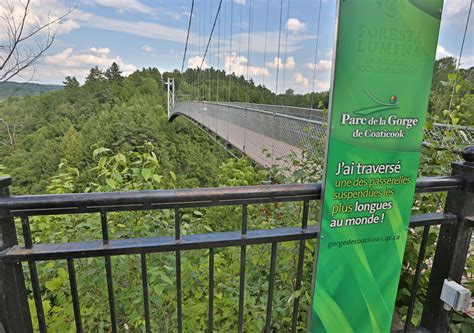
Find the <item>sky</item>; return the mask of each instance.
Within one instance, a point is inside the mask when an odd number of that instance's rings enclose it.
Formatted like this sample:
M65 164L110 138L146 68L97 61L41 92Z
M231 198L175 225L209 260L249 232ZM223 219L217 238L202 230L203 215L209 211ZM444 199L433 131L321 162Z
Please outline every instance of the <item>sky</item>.
M270 90L281 92L291 88L300 93L325 90L329 88L336 8L336 0L289 0L283 0L282 19L280 32L280 0L223 0L220 14L206 58L202 61L208 39L220 0L195 0L189 44L184 68L200 66L211 66L232 71L239 75L250 76L255 82L265 84ZM36 24L62 15L74 6L74 9L61 24L54 25L51 31L56 31L56 38L52 47L35 67L17 77L16 81L27 80L40 83L61 83L65 76L76 76L81 83L93 65L105 69L116 61L126 75L144 67L156 67L162 71L181 69L192 0L32 0L27 28L31 28ZM467 16L470 0L445 0L436 58L451 55L458 57ZM462 67L474 67L474 16L470 22L462 60ZM23 0L5 0L14 4L19 13L21 8L18 4ZM2 1L0 13L6 9ZM0 30L0 44L4 36ZM317 18L321 6L320 19Z

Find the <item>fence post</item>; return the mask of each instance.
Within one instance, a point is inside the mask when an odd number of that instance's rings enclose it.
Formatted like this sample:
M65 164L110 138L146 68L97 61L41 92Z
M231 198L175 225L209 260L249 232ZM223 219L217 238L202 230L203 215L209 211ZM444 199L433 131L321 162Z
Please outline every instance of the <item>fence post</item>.
M452 164L452 175L461 176L466 180L462 189L449 190L445 206L445 212L455 214L459 223L447 225L441 225L434 259L421 321L421 326L434 333L450 331L448 327L448 312L443 309L443 303L440 299L441 289L445 278L455 281L459 283L461 280L469 248L472 232L472 225L468 218L474 216L474 146L470 146L465 148L462 153L465 162L456 162Z
M9 333L24 332L33 332L24 278L21 263L7 263L0 259L0 332L4 331ZM0 210L0 252L18 244L14 222L8 210ZM11 181L11 177L0 177L0 197L9 197L9 188Z

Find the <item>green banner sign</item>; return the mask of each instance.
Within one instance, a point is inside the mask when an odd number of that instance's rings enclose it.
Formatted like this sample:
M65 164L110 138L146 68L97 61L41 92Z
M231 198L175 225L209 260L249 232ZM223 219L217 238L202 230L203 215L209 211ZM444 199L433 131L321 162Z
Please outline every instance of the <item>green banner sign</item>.
M413 200L425 119L429 96L443 1L439 0L343 0L338 2L338 18L329 125L329 133L325 174L322 216L311 324L311 332L389 332L391 324Z

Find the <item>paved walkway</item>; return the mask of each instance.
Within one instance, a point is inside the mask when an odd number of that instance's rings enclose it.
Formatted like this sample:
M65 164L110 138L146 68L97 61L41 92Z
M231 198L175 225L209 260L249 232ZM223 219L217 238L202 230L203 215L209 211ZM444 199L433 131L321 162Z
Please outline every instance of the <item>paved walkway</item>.
M298 148L281 141L270 138L264 135L243 127L234 124L228 121L208 115L203 119L194 119L200 123L202 120L203 125L223 139L234 146L261 166L266 167L271 167L272 165L285 166L288 164L280 158L288 156L292 152L300 158L302 154L302 150Z

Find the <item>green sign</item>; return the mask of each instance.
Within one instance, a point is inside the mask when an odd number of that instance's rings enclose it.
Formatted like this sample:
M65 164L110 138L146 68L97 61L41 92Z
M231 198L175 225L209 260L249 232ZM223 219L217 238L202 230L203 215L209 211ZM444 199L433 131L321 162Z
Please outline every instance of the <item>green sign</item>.
M338 23L330 109L329 132L325 174L322 216L311 324L311 332L347 333L352 332L389 332L391 324L413 200L425 119L430 89L442 8L443 0L343 0L338 2Z

